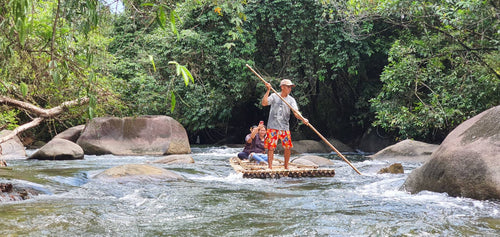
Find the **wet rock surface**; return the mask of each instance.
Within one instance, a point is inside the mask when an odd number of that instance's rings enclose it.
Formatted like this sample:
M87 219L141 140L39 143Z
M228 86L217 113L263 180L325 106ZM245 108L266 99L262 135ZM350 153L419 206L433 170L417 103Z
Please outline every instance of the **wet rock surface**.
M472 198L481 200L492 199L500 200L500 106L496 106L462 123L449 134L427 162L421 167L414 170L410 174L401 188L412 193L417 193L424 190L447 193L451 196L459 196Z
M34 196L41 194L42 194L42 192L32 188L28 187L23 187L15 185L11 183L0 183L0 202L15 201L20 201L29 199Z
M85 153L91 155L102 155L106 154L121 155L159 155L182 154L187 154L191 152L189 142L186 131L182 125L171 117L165 116L142 116L138 117L128 117L124 118L110 117L105 117L95 118L90 121L77 141L77 144L81 146Z

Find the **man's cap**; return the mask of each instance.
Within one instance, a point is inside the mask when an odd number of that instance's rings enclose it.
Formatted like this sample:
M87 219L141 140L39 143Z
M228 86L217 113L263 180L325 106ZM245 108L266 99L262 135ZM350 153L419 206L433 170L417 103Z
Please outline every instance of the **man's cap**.
M284 86L283 85L295 87L295 83L294 85L291 80L287 79L283 79L282 81L281 79L280 86Z

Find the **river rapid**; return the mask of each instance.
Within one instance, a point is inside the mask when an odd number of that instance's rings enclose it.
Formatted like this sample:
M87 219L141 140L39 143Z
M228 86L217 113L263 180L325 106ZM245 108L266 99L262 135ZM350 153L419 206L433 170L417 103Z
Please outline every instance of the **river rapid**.
M405 174L376 174L381 168L389 166L390 162L354 159L352 163L363 175L359 175L341 160L335 160L336 177L317 178L245 179L235 173L227 160L242 149L220 147L192 148L195 164L157 165L180 174L186 179L179 181L150 180L139 182L118 182L93 179L95 175L106 169L123 164L147 163L159 158L148 156L85 156L85 160L64 161L7 160L13 174L0 177L0 182L9 182L15 185L29 186L47 193L33 197L25 201L0 202L0 236L13 236L497 236L500 232L500 202L451 197L441 193L424 192L414 195L399 190L410 172L421 165L420 163L403 163ZM329 154L315 154L327 157Z

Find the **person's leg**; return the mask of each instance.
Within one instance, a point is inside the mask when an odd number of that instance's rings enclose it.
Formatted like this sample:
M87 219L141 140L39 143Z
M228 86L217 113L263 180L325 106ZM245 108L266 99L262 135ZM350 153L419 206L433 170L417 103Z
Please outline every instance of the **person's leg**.
M249 154L246 152L241 152L237 154L238 158L243 159L248 159Z
M284 168L287 169L289 168L289 162L291 154L291 149L293 146L291 138L291 134L290 131L280 131L281 133L279 136L282 142L282 145L284 149Z
M258 163L265 162L267 162L268 158L267 160L267 155L263 154L255 153L254 152L252 157L256 160L257 160Z
M274 156L274 151L276 147L278 140L278 131L274 129L268 129L267 132L264 146L267 150L268 158L268 165L269 169L272 169L272 164Z
M285 150L284 148L284 168L287 169L288 169L288 166L291 154L291 150L290 148L286 148Z
M274 153L274 149L269 149L268 152L268 168L271 169L272 169L272 165Z

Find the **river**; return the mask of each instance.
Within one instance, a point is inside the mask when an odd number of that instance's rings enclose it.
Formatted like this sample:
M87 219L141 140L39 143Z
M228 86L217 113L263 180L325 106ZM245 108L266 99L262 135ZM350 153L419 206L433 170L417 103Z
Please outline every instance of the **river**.
M16 185L30 186L47 193L24 201L0 202L0 236L13 236L497 236L500 232L500 202L451 197L441 193L424 192L414 195L399 190L409 173L422 164L416 163L403 163L405 174L376 174L381 168L389 166L389 162L358 159L351 163L364 175L358 175L342 160L335 160L336 177L314 178L245 179L235 173L227 161L242 149L219 147L197 148L193 147L194 164L160 165L186 178L180 181L115 182L99 180L91 178L106 169L123 164L147 163L158 158L149 156L85 156L85 160L64 161L7 160L13 175L0 177L0 182L10 182Z

